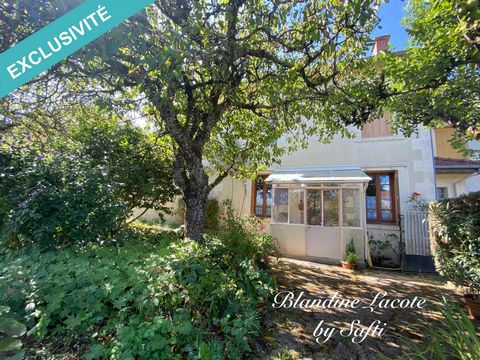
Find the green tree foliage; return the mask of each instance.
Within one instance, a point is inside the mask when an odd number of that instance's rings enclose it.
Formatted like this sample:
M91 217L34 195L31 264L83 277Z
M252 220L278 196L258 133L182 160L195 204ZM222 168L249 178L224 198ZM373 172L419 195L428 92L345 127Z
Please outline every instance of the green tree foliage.
M135 208L154 209L161 215L169 211L168 204L178 192L173 182L171 169L173 161L172 143L165 137L160 137L151 131L133 125L131 121L122 120L116 116L99 113L95 110L90 110L80 116L74 124L69 128L65 138L70 139L57 147L65 146L67 152L76 152L81 157L86 157L90 159L93 166L108 168L108 175L112 182L119 184L118 190L115 195L122 199L131 211Z
M408 134L417 130L419 124L435 127L451 126L459 131L452 143L459 149L470 139L480 139L480 10L478 0L408 0L407 11L408 16L402 21L409 35L409 43L405 51L396 53L388 52L374 59L371 65L375 67L377 74L369 96L371 104L394 113L394 126ZM371 73L366 72L364 78L372 78Z
M165 204L172 200L177 191L171 177L172 156L170 144L140 128L134 126L128 121L122 121L116 116L104 114L93 109L84 110L59 133L48 133L37 136L26 135L30 129L17 128L4 137L4 145L0 150L0 172L2 179L0 186L0 223L4 239L16 245L23 245L32 241L48 246L66 243L94 241L104 239L122 225L135 208L155 208L160 215L168 211Z
M358 85L344 80L350 77L357 61L369 46L369 34L377 22L374 1L306 0L283 2L265 0L173 1L158 0L150 7L37 79L5 99L2 110L9 123L22 120L26 114L40 122L46 122L44 113L57 111L68 102L93 101L107 108L135 109L153 121L158 132L168 134L172 139L174 151L173 179L182 192L186 206L186 235L198 241L202 239L206 202L210 190L228 175L251 175L261 167L277 162L283 153L302 143L303 134L321 134L323 139L341 130L346 135L345 125L365 122L369 119L372 107L365 109L363 101L355 101ZM18 16L3 16L9 23L20 17L22 26L9 26L9 33L5 34L10 44L21 38L25 30L37 26L31 21L28 8ZM25 0L1 7L4 12L17 13ZM46 5L38 10L38 18L42 20L55 6ZM289 139L284 146L275 140L286 134ZM62 88L62 94L40 90ZM213 172L206 170L204 160L208 160ZM313 120L305 123L305 117Z
M32 243L50 247L71 243L96 241L106 237L125 220L128 213L125 204L114 196L115 191L120 186L110 181L106 168L94 165L87 159L68 154L43 154L34 148L26 147L22 149L17 148L1 147L0 152L0 172L2 179L0 186L0 198L4 204L2 210L6 217L6 221L0 230L0 236L5 244L18 247Z
M430 205L429 213L430 237L437 271L447 279L459 286L468 287L471 292L478 297L480 293L480 219L479 215L480 207L480 193L476 192L453 199L446 199Z

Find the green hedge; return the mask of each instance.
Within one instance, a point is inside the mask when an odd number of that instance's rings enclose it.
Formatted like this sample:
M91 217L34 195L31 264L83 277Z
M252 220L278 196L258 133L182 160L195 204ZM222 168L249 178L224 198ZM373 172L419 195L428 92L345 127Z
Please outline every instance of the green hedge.
M468 287L470 291L476 294L480 293L480 192L475 192L458 198L442 200L431 204L429 210L429 220L431 244L437 270L442 275L448 280L459 286Z

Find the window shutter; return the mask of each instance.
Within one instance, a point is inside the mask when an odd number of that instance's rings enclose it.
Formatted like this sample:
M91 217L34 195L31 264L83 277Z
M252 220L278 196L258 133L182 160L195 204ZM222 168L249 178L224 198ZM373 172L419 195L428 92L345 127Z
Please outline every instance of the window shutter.
M362 135L362 138L388 137L393 135L393 132L390 121L391 121L391 117L389 113L385 113L383 116L375 120L364 125L361 135Z
M464 159L464 156L458 151L452 147L449 141L451 140L454 134L455 130L450 127L444 128L434 129L435 133L436 156L439 157L447 158Z

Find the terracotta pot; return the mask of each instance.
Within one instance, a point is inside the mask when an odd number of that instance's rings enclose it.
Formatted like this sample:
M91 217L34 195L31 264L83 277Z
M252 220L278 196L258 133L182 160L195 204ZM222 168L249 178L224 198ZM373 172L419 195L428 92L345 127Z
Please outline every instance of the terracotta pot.
M267 303L266 301L258 301L256 305L257 310L258 309L262 309L266 307Z
M356 264L349 263L344 261L341 261L342 268L344 268L350 270L354 270L356 266Z
M465 294L464 297L465 302L472 316L476 319L480 319L480 300L474 298L473 294Z

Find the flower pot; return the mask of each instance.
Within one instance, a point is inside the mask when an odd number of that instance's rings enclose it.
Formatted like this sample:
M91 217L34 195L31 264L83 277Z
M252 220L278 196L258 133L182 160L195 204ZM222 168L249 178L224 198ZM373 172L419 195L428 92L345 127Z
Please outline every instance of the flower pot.
M466 304L469 309L471 315L476 319L480 319L480 300L478 299L474 299L474 298L473 294L467 294L463 296Z
M256 305L257 310L258 309L262 309L266 307L267 306L267 302L265 301L258 301Z
M356 264L351 263L343 261L341 261L342 268L350 270L354 270L356 266Z

